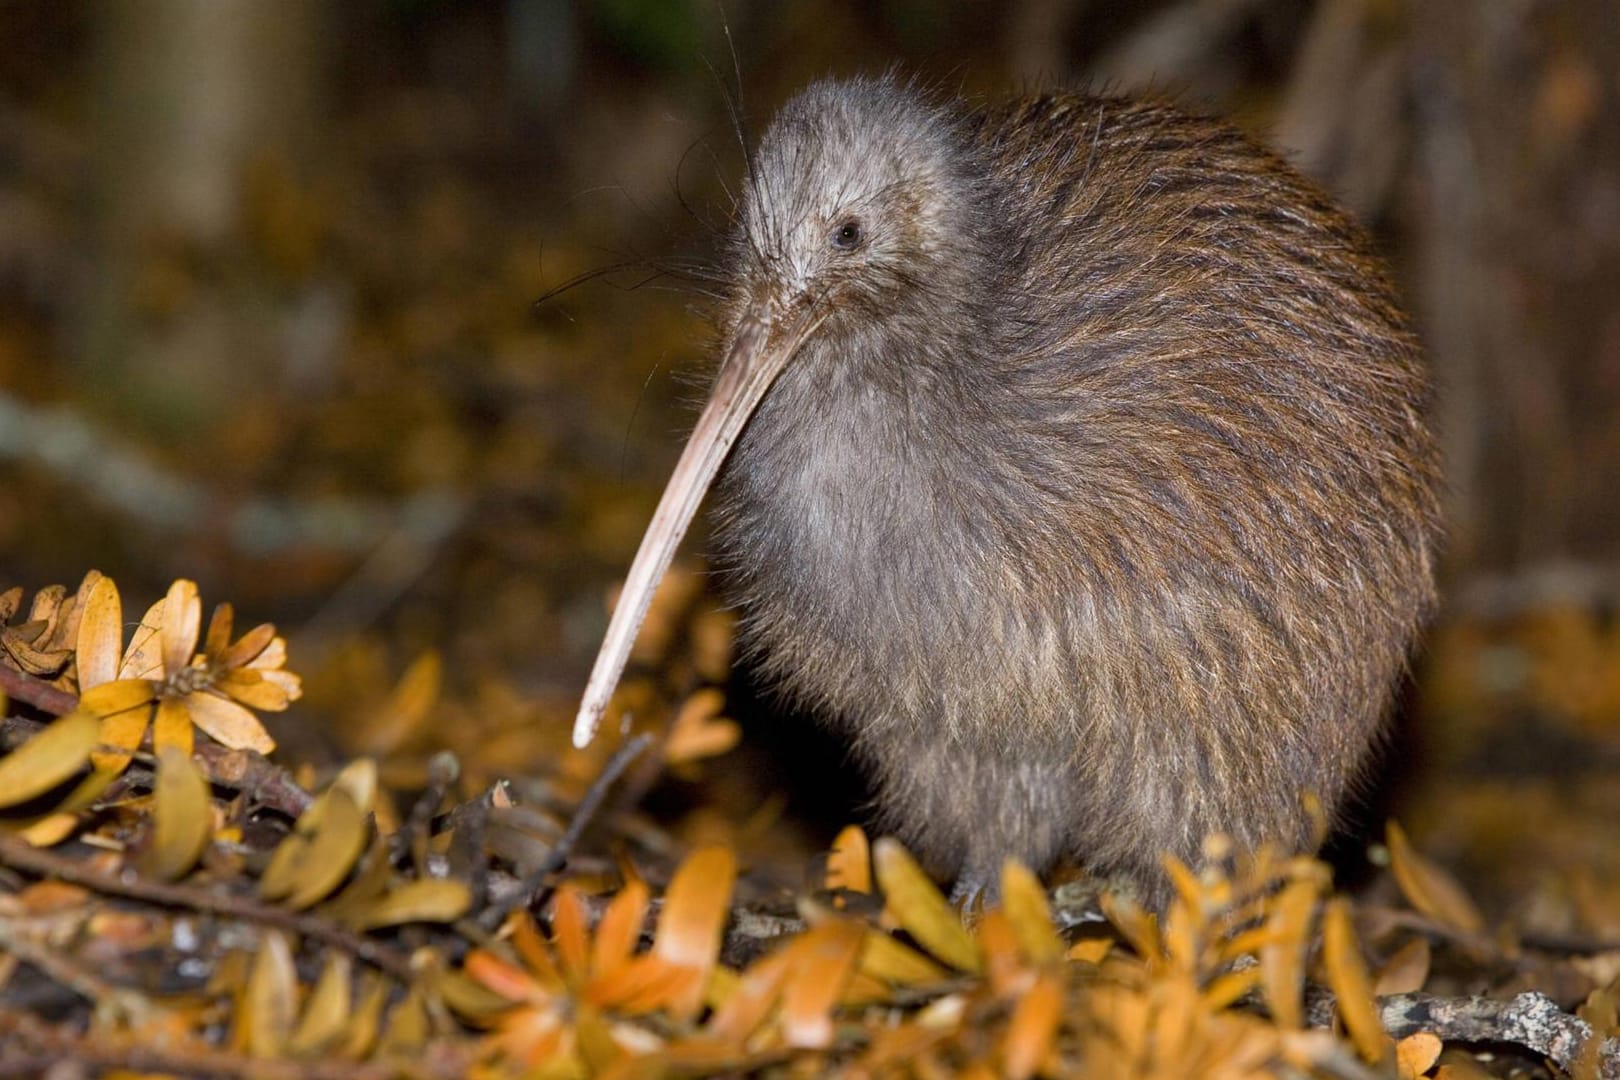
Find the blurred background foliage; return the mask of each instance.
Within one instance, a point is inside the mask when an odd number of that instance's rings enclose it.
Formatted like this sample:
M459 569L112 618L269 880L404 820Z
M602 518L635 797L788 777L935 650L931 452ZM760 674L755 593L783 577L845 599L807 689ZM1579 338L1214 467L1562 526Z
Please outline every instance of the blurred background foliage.
M808 79L899 66L971 98L1064 84L1159 94L1227 115L1289 153L1374 228L1393 262L1439 375L1454 527L1445 573L1448 604L1367 805L1367 818L1398 811L1428 850L1465 867L1485 898L1551 932L1616 927L1620 905L1620 561L1620 23L1611 0L1014 0L792 0L723 4L701 0L13 0L0 15L0 584L74 583L93 565L148 600L179 575L286 629L312 693L277 734L309 758L454 745L478 770L541 771L555 751L603 625L607 591L627 563L676 451L712 345L701 293L672 269L713 255L743 163L738 141ZM836 747L789 770L736 765L698 799L698 831L727 815L764 837L784 805L814 846L854 809ZM429 648L440 651L446 710L334 731L334 701L386 703L399 673ZM673 616L687 685L724 671L724 620L689 572ZM782 725L766 721L745 753L756 755ZM593 279L535 303L581 273Z

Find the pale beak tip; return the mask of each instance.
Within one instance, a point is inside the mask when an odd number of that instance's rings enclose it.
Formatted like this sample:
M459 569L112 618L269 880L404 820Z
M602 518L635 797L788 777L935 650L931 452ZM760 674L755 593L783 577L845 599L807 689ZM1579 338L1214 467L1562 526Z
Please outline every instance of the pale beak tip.
M599 725L600 715L598 711L589 707L581 709L576 719L572 735L572 744L577 749L585 749L593 740Z

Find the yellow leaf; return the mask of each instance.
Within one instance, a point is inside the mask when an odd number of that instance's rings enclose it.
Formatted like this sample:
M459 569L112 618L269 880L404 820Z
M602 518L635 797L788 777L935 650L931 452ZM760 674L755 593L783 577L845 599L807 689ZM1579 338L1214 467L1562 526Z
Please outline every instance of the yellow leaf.
M429 650L420 655L407 669L376 715L377 719L368 726L364 738L365 750L375 754L383 754L395 749L423 728L439 695L442 679L442 659L437 651ZM260 666L257 660L253 667Z
M1338 1014L1358 1051L1369 1062L1377 1063L1385 1060L1389 1046L1372 993L1371 982L1356 941L1347 902L1340 897L1329 902L1324 909L1322 957L1329 984L1337 997Z
M378 768L375 760L368 758L358 758L343 767L332 781L331 789L346 792L354 804L362 813L374 812L378 787Z
M24 803L49 791L65 781L86 765L99 741L101 724L94 715L80 708L54 721L15 750L0 759L0 808Z
M1302 997L1311 918L1317 899L1317 889L1310 881L1296 880L1285 886L1270 905L1268 928L1271 932L1258 951L1262 990L1267 1006L1275 1022L1281 1027L1297 1030L1303 1026Z
M1008 1022L1002 1048L1003 1076L1011 1080L1025 1080L1035 1074L1050 1055L1063 1010L1063 997L1061 985L1051 973L1041 975L1018 1001Z
M76 663L81 691L115 680L122 650L122 614L119 593L113 581L103 576L92 585L83 602L76 648Z
M404 1000L389 1014L378 1049L379 1056L408 1056L418 1053L426 1042L429 1034L429 1022L425 1004L420 987L411 987Z
M240 668L229 671L215 681L215 688L235 700L250 707L266 711L285 711L290 699L287 691L277 683L265 677L264 673L252 669Z
M1112 949L1113 942L1106 938L1093 937L1095 938L1082 938L1068 948L1066 955L1069 960L1093 965L1100 965Z
M264 930L255 956L238 1013L241 1043L251 1057L263 1059L281 1056L296 1020L298 982L291 952L286 939L279 931Z
M361 929L373 929L413 922L449 923L465 914L473 898L464 882L442 879L424 879L410 882L388 893L381 901L357 915L354 921Z
M161 680L164 676L161 648L162 644L161 629L165 600L157 600L146 612L131 638L130 644L118 668L117 677L121 679L152 679Z
M79 820L75 813L61 812L47 815L19 830L18 835L34 847L45 848L51 847L66 839L77 831Z
M722 934L729 912L729 902L736 873L735 856L728 847L715 846L696 850L681 865L668 886L652 953L671 966L692 971L698 975L688 992L670 1005L670 1013L681 1020L695 1015L702 1003L702 996L708 973L716 963Z
M825 887L830 890L844 889L852 892L867 893L872 892L871 858L869 841L865 833L859 826L851 825L841 830L833 842L826 866Z
M212 829L212 810L208 784L187 755L171 747L159 750L159 761L154 790L154 823L151 844L141 856L139 864L143 875L165 881L177 880L189 872L201 856L207 844Z
M189 666L195 652L201 623L201 607L195 583L181 578L172 584L165 598L161 630L162 656L165 675L172 675Z
M1002 904L1023 953L1030 961L1038 964L1055 963L1063 958L1064 946L1056 932L1045 892L1035 874L1015 859L1008 859L1003 864L1001 878Z
M704 1029L705 1035L725 1043L739 1046L757 1030L777 1002L790 971L789 960L790 947L786 947L755 962L742 975L737 986L722 1006L716 1010Z
M977 972L980 966L978 951L972 938L963 926L958 915L902 845L891 837L878 839L873 849L877 879L883 891L888 909L899 924L930 953L961 971Z
M806 930L790 945L789 976L783 988L781 1007L781 1025L784 1039L789 1046L804 1048L822 1048L831 1044L834 1034L831 1013L855 969L855 962L866 930L860 923L839 920Z
M1387 838L1392 872L1403 894L1414 908L1445 926L1470 935L1484 932L1485 920L1461 886L1447 872L1412 848L1402 828L1392 820L1388 825Z
M276 744L256 717L243 706L205 690L186 695L184 701L196 726L223 746L266 754L273 751Z
M153 722L152 739L154 751L173 749L189 758L194 748L193 730L190 713L181 699L173 697L163 697L159 699Z
M113 682L100 684L81 695L80 708L91 712L102 718L97 750L90 757L96 769L120 774L141 744L152 715L151 704L155 697L156 687L148 680L120 679Z
M106 719L137 711L142 710L156 698L157 688L149 680L124 678L98 685L85 691L80 698L80 708Z
M859 970L864 974L891 984L901 986L931 985L945 981L950 973L919 952L877 929L868 929L859 960Z
M1110 889L1101 894L1100 903L1104 915L1138 955L1151 966L1158 967L1164 963L1165 956L1156 918L1145 911L1131 899Z
M351 1015L350 980L352 964L347 954L332 952L305 1005L297 1026L289 1038L287 1049L293 1056L311 1056L337 1044Z
M361 988L357 995L359 1003L355 1008L342 1043L332 1054L340 1060L359 1060L370 1055L377 1041L383 1010L390 996L391 985L376 973L364 972L361 976Z
M322 794L300 817L291 834L278 846L260 879L260 895L269 900L284 899L287 906L300 910L311 906L328 896L350 873L365 848L369 830L367 819L355 804L347 791L333 787Z

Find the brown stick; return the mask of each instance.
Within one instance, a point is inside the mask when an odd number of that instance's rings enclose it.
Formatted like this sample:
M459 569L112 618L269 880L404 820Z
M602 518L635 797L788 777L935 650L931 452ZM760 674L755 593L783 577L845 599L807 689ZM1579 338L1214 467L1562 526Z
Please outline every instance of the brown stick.
M33 846L15 836L0 833L0 864L39 877L81 885L98 893L128 898L166 907L217 914L292 932L341 950L407 984L414 978L408 957L398 951L317 916L274 907L252 899L201 888L123 877Z

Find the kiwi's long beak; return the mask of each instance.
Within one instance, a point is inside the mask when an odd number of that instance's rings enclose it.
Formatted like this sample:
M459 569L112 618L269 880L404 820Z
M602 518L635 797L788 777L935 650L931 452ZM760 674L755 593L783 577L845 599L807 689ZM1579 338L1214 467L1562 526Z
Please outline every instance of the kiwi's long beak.
M573 729L573 745L583 748L591 742L625 666L635 638L641 628L654 593L696 511L742 429L781 371L821 320L806 312L786 322L750 311L738 325L708 401L665 488L629 572L590 676Z

